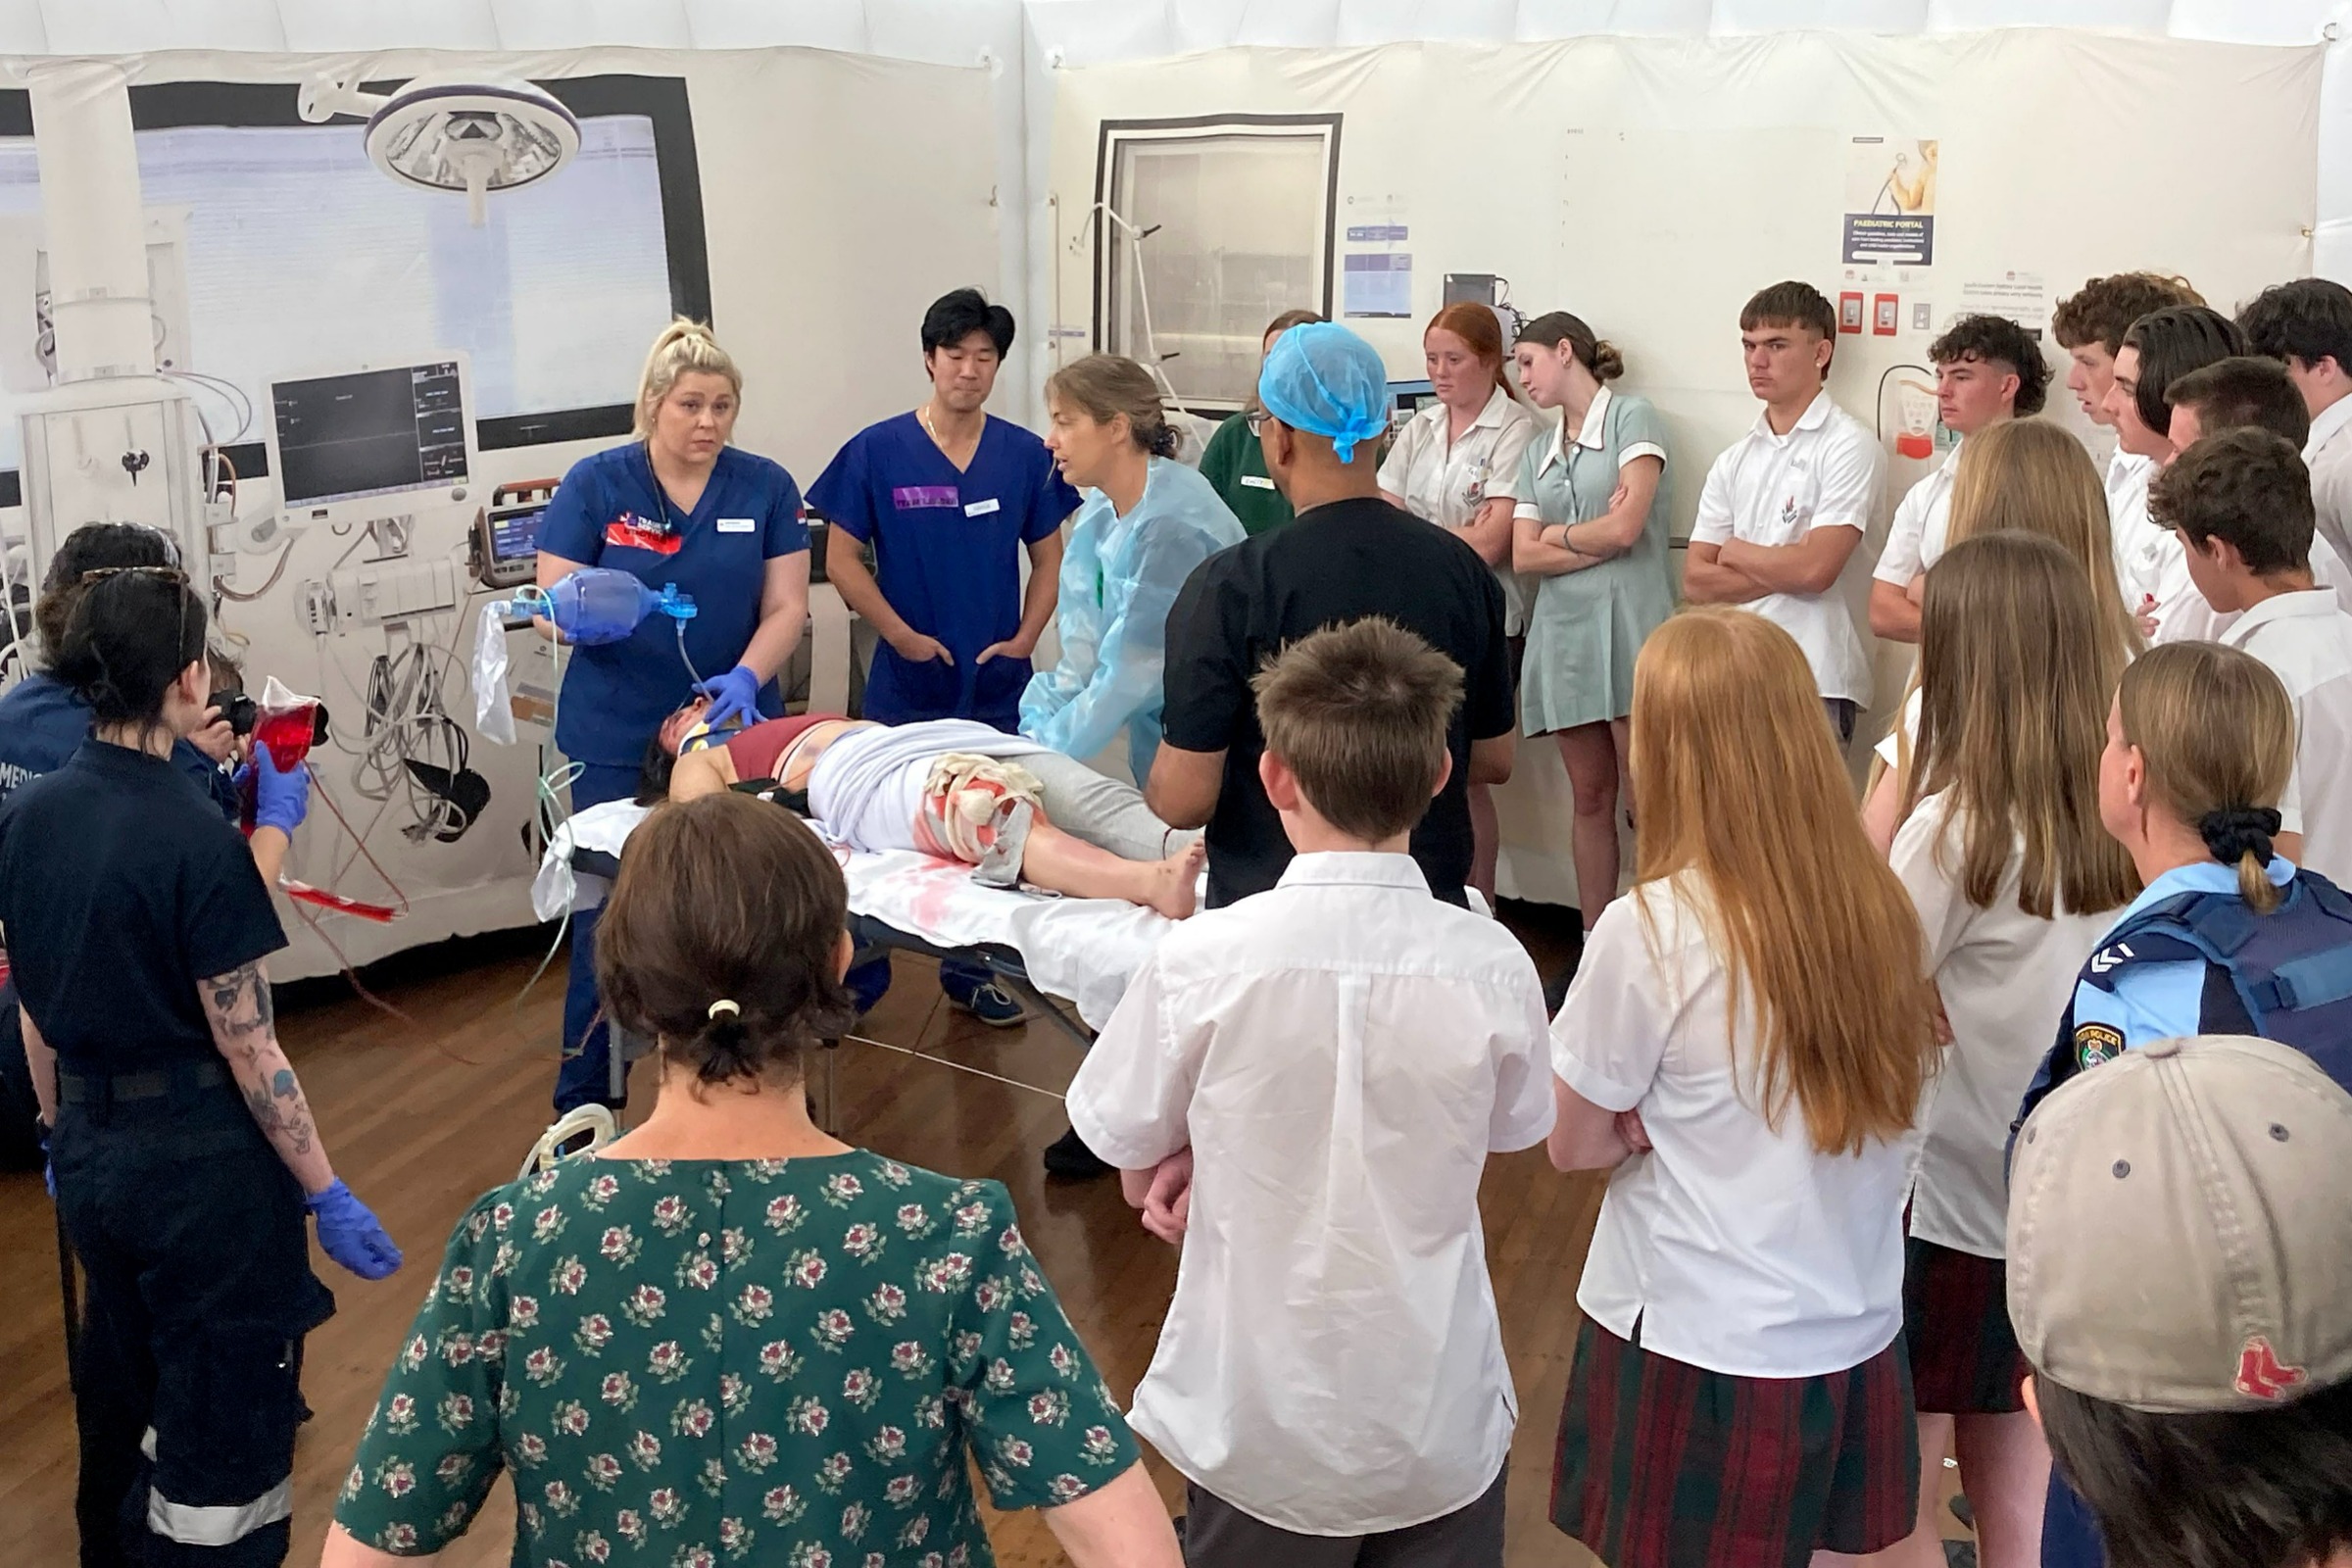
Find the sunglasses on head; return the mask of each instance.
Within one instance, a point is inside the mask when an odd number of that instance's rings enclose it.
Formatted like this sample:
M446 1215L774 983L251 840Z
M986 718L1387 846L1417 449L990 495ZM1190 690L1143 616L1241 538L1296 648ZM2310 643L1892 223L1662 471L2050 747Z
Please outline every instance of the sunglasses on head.
M169 584L185 586L189 580L185 571L178 566L148 565L95 567L82 573L78 581L86 584L117 575L131 574L149 576Z

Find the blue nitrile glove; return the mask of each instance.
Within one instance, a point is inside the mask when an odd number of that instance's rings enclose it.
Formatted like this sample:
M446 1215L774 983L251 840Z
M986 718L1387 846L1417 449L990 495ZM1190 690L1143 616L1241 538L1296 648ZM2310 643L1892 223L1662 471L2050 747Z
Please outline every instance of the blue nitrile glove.
M353 1274L369 1281L386 1278L403 1264L403 1255L374 1215L339 1178L330 1187L306 1198L306 1205L316 1217L319 1243L330 1257Z
M54 1202L58 1196L53 1158L49 1152L50 1131L45 1125L39 1132L39 1146L43 1155L43 1166L44 1184L47 1194Z
M713 732L732 725L748 725L759 722L758 700L761 681L747 665L740 663L722 675L696 685L692 690L710 700L710 706L704 716L704 721Z
M290 836L307 817L311 784L307 762L299 764L290 772L279 770L267 745L257 742L253 747L253 759L238 769L233 780L240 794L250 786L256 795L255 825L276 827Z

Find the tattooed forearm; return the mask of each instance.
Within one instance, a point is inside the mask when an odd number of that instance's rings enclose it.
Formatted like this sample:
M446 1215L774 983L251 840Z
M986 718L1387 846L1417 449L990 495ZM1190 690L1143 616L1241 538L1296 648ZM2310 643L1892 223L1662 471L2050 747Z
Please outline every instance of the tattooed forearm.
M252 1041L257 1036L273 1039L273 1007L270 988L258 962L245 964L232 972L202 981L207 1006L217 1036L241 1042Z
M200 992L218 1050L226 1062L254 1121L307 1192L318 1192L334 1180L300 1083L276 1039L268 976L258 962L200 982Z
M245 1102L258 1125L271 1141L299 1155L308 1153L314 1144L315 1130L305 1097L290 1066L281 1066L270 1074L267 1083L244 1087Z

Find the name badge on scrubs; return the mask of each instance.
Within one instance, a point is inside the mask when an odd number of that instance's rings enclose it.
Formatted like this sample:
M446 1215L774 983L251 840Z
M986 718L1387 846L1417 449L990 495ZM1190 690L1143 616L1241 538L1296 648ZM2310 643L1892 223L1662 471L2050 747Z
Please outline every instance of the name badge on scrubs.
M607 524L604 543L609 546L644 550L665 556L676 555L683 545L683 538L672 530L625 511Z
M723 533L752 533L756 527L756 519L748 517L722 517L716 520L716 531Z
M893 488L892 495L894 509L902 511L940 508L954 508L959 505L959 495L956 486L909 486Z
M1000 512L1000 501L992 497L965 505L963 511L966 517L976 517Z
M1273 490L1277 487L1269 476L1246 474L1240 477L1241 485L1248 488Z

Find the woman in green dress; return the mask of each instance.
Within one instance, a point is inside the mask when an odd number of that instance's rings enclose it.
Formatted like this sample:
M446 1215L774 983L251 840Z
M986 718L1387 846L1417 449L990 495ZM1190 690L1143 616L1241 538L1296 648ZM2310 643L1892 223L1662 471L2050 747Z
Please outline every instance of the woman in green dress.
M1003 1186L937 1175L834 1142L809 1121L801 1080L804 1048L848 1026L846 890L830 852L789 811L736 793L664 807L636 831L599 928L597 979L616 1020L661 1042L662 1095L649 1120L614 1144L486 1195L460 1223L345 1481L321 1568L356 1568L429 1557L465 1531L503 1469L517 1494L516 1565L701 1568L745 1561L803 1568L994 1561L968 1485L969 1452L999 1508L1039 1507L1074 1564L1178 1568L1178 1544L1124 1421L1024 1244Z
M1252 537L1284 525L1293 519L1293 510L1268 476L1259 443L1249 427L1248 410L1255 407L1255 372L1251 374L1252 398L1243 411L1225 419L1209 440L1200 463L1200 470L1242 523L1246 533ZM1261 336L1261 360L1283 333L1298 325L1325 321L1323 315L1301 308L1285 312L1271 319Z
M1624 373L1621 355L1574 315L1555 311L1532 320L1519 332L1514 355L1522 384L1536 406L1560 410L1557 435L1529 445L1517 487L1512 564L1538 585L1529 617L1521 695L1523 732L1556 737L1574 794L1573 853L1583 925L1589 932L1619 886L1618 811L1636 656L1647 635L1671 613L1664 425L1646 399L1613 392L1606 384Z

